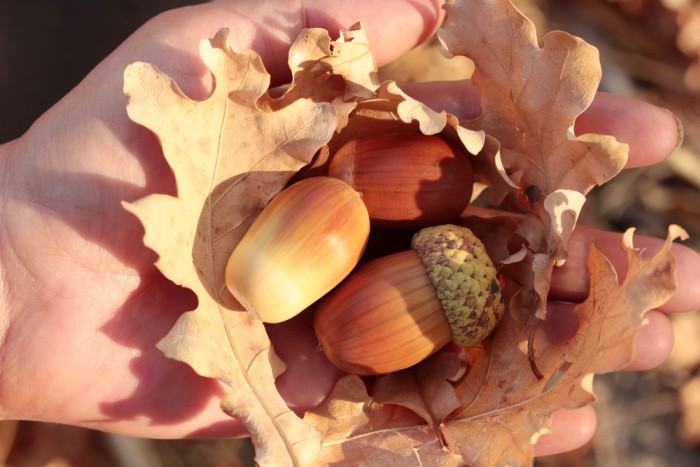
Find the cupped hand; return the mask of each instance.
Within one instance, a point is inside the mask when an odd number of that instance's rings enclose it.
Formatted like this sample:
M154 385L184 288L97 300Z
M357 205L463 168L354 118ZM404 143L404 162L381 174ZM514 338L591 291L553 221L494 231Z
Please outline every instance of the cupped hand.
M434 33L441 13L437 2L393 0L380 2L268 1L216 1L166 12L146 23L83 79L81 83L33 124L24 136L3 146L0 161L0 205L2 223L0 258L3 339L0 373L0 415L5 418L19 418L66 423L141 436L172 437L242 434L244 429L221 412L218 401L227 390L216 381L200 378L186 365L166 358L154 345L168 333L182 313L195 307L196 296L166 280L153 265L157 255L143 246L143 230L137 219L121 206L152 193L178 194L175 181L154 135L128 119L123 84L124 69L136 60L151 63L172 77L190 98L206 98L212 86L211 75L198 55L200 40L213 37L222 27L230 28L229 40L234 51L253 49L260 53L276 87L289 81L291 75L287 63L288 48L302 28L316 26L328 29L332 36L362 19L373 43L386 45L377 48L379 62L391 61ZM328 389L307 381L296 388L296 393L312 394Z
M122 84L123 68L135 61L149 61L172 77L191 98L205 98L212 79L197 54L199 41L228 26L233 50L255 49L262 57L276 85L288 82L287 49L302 27L322 26L337 36L337 30L362 20L380 64L393 60L433 34L441 18L438 2L397 0L384 1L330 2L319 1L217 2L167 12L149 21L91 72L73 91L38 119L24 136L0 147L0 300L2 324L0 355L0 413L1 417L57 422L146 437L227 436L244 434L240 424L224 415L217 404L227 389L217 382L197 376L187 365L165 358L155 346L183 312L193 309L197 301L191 292L173 285L154 268L155 254L143 246L143 228L120 204L155 192L176 195L177 188L154 135L127 119ZM577 120L576 130L611 134L630 144L630 167L658 163L671 153L680 137L677 122L670 113L647 104L601 93L588 111ZM339 374L318 352L307 314L287 324L269 328L276 349L290 366L277 384L293 408L304 409L321 401ZM679 293L659 311L649 312L649 323L640 335L633 369L653 368L667 357L674 336L663 313L700 309L700 296L690 285L690 279L700 273L700 263L695 252L678 245L673 247L679 262ZM538 455L571 450L589 439L596 425L592 408L556 413L553 434L543 437L537 445ZM417 87L410 91L435 107L465 117L478 114L478 93L467 83L440 83ZM552 300L585 296L586 280L583 264L572 264L556 276ZM624 269L625 259L617 255L618 235L578 227L571 242L595 243L606 255L610 252L617 268ZM651 253L662 241L639 239Z

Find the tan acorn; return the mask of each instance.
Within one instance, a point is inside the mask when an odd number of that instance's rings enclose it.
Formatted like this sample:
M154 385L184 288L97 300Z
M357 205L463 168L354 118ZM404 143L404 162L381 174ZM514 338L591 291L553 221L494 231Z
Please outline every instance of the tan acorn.
M471 163L465 150L460 150L442 138L434 135L390 133L347 142L331 157L327 175L343 180L360 193L367 207L373 227L385 229L414 229L451 222L463 212L470 200L474 183Z
M322 349L331 362L344 371L360 375L382 374L401 370L416 364L452 341L464 347L478 343L490 334L503 314L502 289L496 270L481 241L467 228L454 225L443 225L422 229L412 239L412 249L373 260L361 266L318 304L314 319L315 330Z
M225 278L228 290L252 314L265 322L274 323L287 320L304 310L343 280L357 264L366 246L369 234L369 218L366 208L355 190L340 180L328 177L314 177L297 182L275 196L256 219L232 253L227 264Z

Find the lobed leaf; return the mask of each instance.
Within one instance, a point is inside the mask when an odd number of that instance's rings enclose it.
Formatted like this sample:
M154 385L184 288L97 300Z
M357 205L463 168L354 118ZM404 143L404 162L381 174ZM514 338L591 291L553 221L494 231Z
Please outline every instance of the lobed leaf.
M338 465L421 465L454 466L458 465L451 453L443 448L433 432L421 419L411 412L401 407L375 403L367 394L364 382L357 376L350 375L341 379L323 404L305 415L304 420L318 428L323 435L323 443L321 452L311 465L317 466Z
M601 71L597 49L581 39L559 31L547 34L539 47L534 25L507 0L458 1L446 6L448 17L439 37L451 54L468 56L476 65L472 79L480 89L483 114L478 120L479 127L501 142L505 166L514 177L548 194L558 189L575 190L585 194L592 186L603 183L620 171L626 161L626 148L609 137L598 135L586 135L572 139L570 131L575 119L591 104L601 77Z
M520 188L509 197L512 204L535 219L523 222L518 234L528 241L527 247L530 253L525 257L525 268L518 269L520 275L513 278L524 286L514 306L527 316L535 314L542 319L546 316L545 305L552 268L566 260L566 244L587 194L594 186L607 182L623 168L627 159L627 145L617 142L613 137L593 134L574 136L572 130L575 120L592 102L602 75L597 49L581 39L560 31L551 32L544 36L542 48L538 43L534 25L507 0L458 0L446 6L447 18L444 26L437 35L450 54L467 56L476 63L472 80L480 89L483 114L472 123L500 142L500 155L505 172ZM565 211L558 208L562 195L570 200Z
M183 315L158 346L167 356L187 363L202 376L219 379L233 390L222 402L222 409L243 422L251 433L256 444L258 462L262 464L299 465L311 459L320 448L321 434L290 411L274 386L274 379L285 367L275 355L262 323L251 318L226 290L223 272L230 253L261 209L333 134L336 124L335 112L329 104L300 99L275 112L259 109L258 102L267 92L269 77L259 57L253 52L233 53L228 45L227 31L222 30L210 41L203 41L200 50L201 57L214 75L215 85L210 96L202 101L191 100L178 89L175 83L151 64L133 63L125 71L124 89L129 98L127 110L132 120L148 128L158 136L165 156L177 180L178 196L152 195L124 206L140 219L146 230L144 242L158 254L157 267L172 281L194 291L199 299L197 309Z

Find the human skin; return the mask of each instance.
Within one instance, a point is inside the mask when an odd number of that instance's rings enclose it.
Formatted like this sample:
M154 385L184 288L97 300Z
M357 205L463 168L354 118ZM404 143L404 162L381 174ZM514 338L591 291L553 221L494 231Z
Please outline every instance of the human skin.
M257 1L217 2L167 12L149 21L93 70L75 89L37 120L23 136L0 147L0 418L56 422L145 437L166 438L244 435L243 427L220 411L219 400L230 389L213 380L198 377L187 365L166 358L154 345L166 335L181 314L196 307L196 296L170 282L154 267L156 255L142 244L143 228L135 217L123 210L121 202L135 200L152 193L177 194L177 188L154 134L128 120L122 88L124 67L137 60L152 63L172 77L191 98L205 98L212 84L210 75L198 57L199 39L211 37L222 27L229 27L233 50L253 49L260 53L276 87L288 81L287 48L303 26L327 27L333 35L361 19L380 64L393 60L433 34L441 18L439 2L411 0L357 1L344 2L294 1L261 2ZM590 109L576 121L576 131L610 134L630 145L629 167L652 165L665 159L680 141L677 120L663 109L621 97L599 94ZM290 367L277 384L290 406L300 411L320 401L340 374L315 350L315 336L303 317L269 329L273 343ZM700 272L697 253L677 244L673 248L679 263L679 292L664 306L647 314L649 321L638 338L638 351L629 369L650 369L665 360L672 345L673 333L665 313L700 309L700 296L690 283ZM575 411L557 411L553 421L554 433L541 438L535 447L538 456L571 450L588 441L595 430L595 411L588 407ZM478 114L478 92L468 83L441 83L409 89L432 106L464 117ZM578 257L554 275L552 300L586 296L585 266ZM619 253L619 235L580 227L571 242L593 243L613 260L615 267L622 271L625 263ZM637 238L650 254L662 244L657 239Z

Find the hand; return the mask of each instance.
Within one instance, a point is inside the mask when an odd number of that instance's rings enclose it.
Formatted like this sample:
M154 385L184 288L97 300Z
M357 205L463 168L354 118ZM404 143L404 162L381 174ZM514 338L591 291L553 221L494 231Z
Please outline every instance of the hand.
M625 168L649 166L663 161L673 152L682 138L682 127L673 115L666 110L628 98L599 92L588 110L576 120L575 134L594 133L614 135L619 141L629 144L629 159ZM692 286L691 274L700 267L700 256L694 251L677 243L671 248L678 262L678 292L658 310L649 311L646 315L647 323L642 329L638 338L634 359L626 369L630 371L641 371L655 368L667 359L673 345L673 330L666 313L697 311L700 304L700 290ZM614 265L621 280L627 269L627 257L620 247L620 233L604 232L578 225L568 243L569 257L564 267L554 271L548 306L550 317L559 314L571 315L572 303L582 302L588 294L587 256L589 245L594 244ZM554 415L552 428L554 433L540 437L535 447L536 454L540 456L570 451L585 444L593 436L596 426L596 416L592 405L578 410L559 410ZM446 82L428 85L422 84L408 87L409 94L439 110L443 109L466 120L479 116L479 91L469 83ZM661 248L662 240L635 235L634 247L644 249L644 258L650 258Z
M24 136L0 147L0 223L1 332L0 417L64 423L146 437L225 436L244 434L240 424L221 413L217 403L226 390L220 383L197 376L187 365L165 358L155 346L183 312L194 308L196 297L166 280L153 265L156 256L143 246L141 224L120 205L155 192L176 195L175 183L154 136L128 119L122 89L123 69L136 60L151 62L173 78L191 98L204 98L211 85L208 72L196 54L200 39L212 37L220 27L230 27L233 50L252 48L261 54L275 85L288 82L287 47L303 26L327 27L332 35L362 18L380 63L390 62L433 33L441 18L436 2L399 0L346 3L317 1L304 2L304 10L295 2L216 2L168 12L149 21L89 74L78 87L40 118ZM647 104L602 94L577 124L577 129L612 134L631 145L630 166L652 165L669 155L679 138L675 119L669 113ZM277 350L291 367L277 383L292 407L303 408L317 403L329 390L338 373L315 350L315 337L302 318L269 330ZM680 291L660 312L649 312L650 323L641 334L634 369L652 368L667 357L673 339L669 323L662 313L698 309L700 298L688 281L700 272L700 262L693 251L678 245ZM554 434L543 437L536 447L539 455L570 450L588 441L596 425L592 408L555 414ZM443 84L411 91L427 95L432 106L460 115L473 115L478 107L474 89L467 84ZM553 294L584 296L586 284L580 262L557 274ZM607 256L618 250L618 236L579 228L573 241L593 241ZM286 325L307 330L295 341L278 339ZM651 252L661 242L641 238ZM451 86L450 95L435 92L440 86ZM617 256L616 267L622 268L625 261Z

